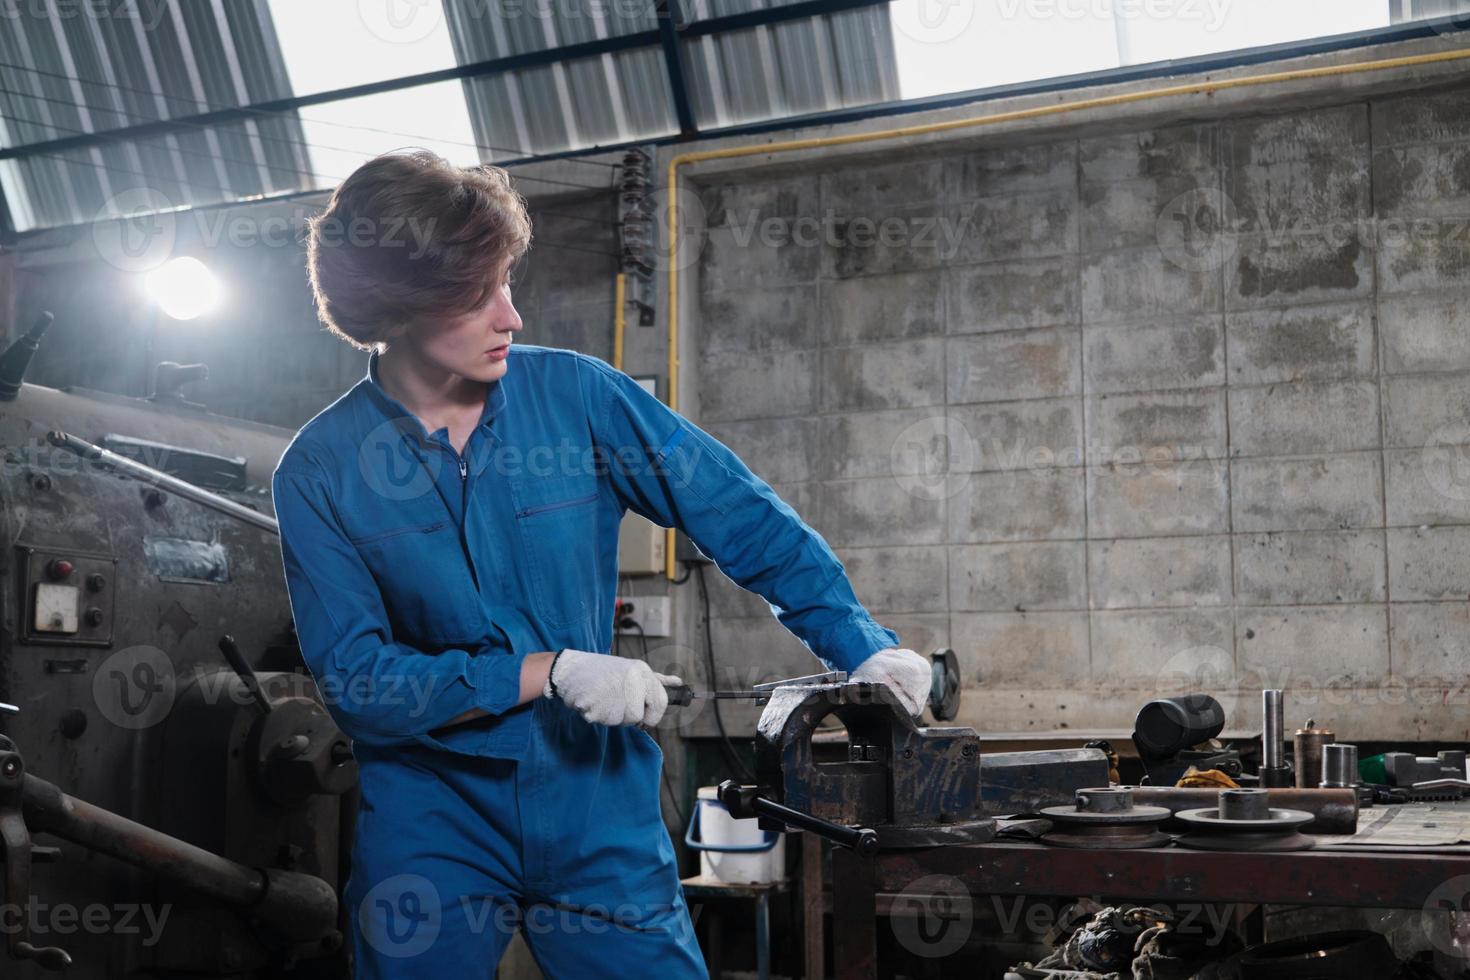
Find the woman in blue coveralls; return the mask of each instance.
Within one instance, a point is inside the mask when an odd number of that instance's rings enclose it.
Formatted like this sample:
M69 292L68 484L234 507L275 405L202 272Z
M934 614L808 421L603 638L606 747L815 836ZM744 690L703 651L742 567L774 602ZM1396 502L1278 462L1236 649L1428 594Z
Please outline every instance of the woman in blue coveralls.
M659 804L661 752L647 731L667 709L666 677L639 660L610 656L620 520L626 509L686 532L734 581L768 599L782 623L831 668L890 686L915 715L927 697L930 667L865 612L827 543L728 449L600 359L511 342L523 325L511 300L509 270L530 244L526 205L498 167L455 167L429 152L377 157L348 177L312 224L307 263L320 318L329 330L370 353L367 376L303 427L280 460L273 483L289 593L302 652L336 721L354 742L362 793L347 901L358 977L489 977L515 929L521 929L544 972L553 977L705 976Z

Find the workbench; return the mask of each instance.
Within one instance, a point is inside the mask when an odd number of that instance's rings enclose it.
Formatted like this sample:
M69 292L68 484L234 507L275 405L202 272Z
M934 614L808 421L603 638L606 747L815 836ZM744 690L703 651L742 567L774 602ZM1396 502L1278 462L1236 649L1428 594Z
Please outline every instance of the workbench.
M868 859L841 848L832 849L832 907L836 980L865 980L877 977L876 954L878 895L902 892L927 876L943 876L960 884L972 895L1069 897L1092 896L1145 903L1225 903L1417 909L1443 897L1444 885L1461 876L1470 876L1470 854L1463 850L1445 852L1329 849L1294 852L1231 852L1192 850L1176 846L1137 850L1081 850L1027 842L998 841L986 844L884 851ZM1455 895L1452 901L1466 909L1466 895Z

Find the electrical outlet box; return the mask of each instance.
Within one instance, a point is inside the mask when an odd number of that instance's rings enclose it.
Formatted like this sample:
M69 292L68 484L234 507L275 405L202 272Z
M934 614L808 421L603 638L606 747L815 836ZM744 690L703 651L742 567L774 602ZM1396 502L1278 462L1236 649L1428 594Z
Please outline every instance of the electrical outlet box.
M633 609L631 615L643 628L643 635L649 637L668 637L672 635L672 596L618 596L621 601L632 603ZM618 635L638 635L637 629L617 629Z
M666 572L665 529L630 511L625 513L620 528L619 551L619 573L625 575L647 575L662 574Z

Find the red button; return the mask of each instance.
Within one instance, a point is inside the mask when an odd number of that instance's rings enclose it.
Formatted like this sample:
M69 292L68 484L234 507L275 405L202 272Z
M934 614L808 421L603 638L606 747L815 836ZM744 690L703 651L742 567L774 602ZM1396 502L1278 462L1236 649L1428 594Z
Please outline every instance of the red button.
M69 577L74 571L74 565L70 561L63 559L53 559L47 566L48 573L51 578L55 580L63 580Z

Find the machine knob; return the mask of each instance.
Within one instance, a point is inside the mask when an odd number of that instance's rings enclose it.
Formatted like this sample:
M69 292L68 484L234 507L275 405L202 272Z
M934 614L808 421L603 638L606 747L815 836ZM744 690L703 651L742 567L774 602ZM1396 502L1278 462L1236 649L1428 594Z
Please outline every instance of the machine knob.
M62 715L59 727L62 735L68 739L77 739L85 732L88 725L87 715L79 709L73 708Z
M65 580L71 576L76 567L69 560L57 558L50 561L46 567L47 573L50 578L57 581Z
M99 592L106 586L106 578L100 573L92 573L87 577L86 582L87 588L93 592Z
M87 625L94 627L101 625L105 617L102 609L98 607L89 607L84 614Z

